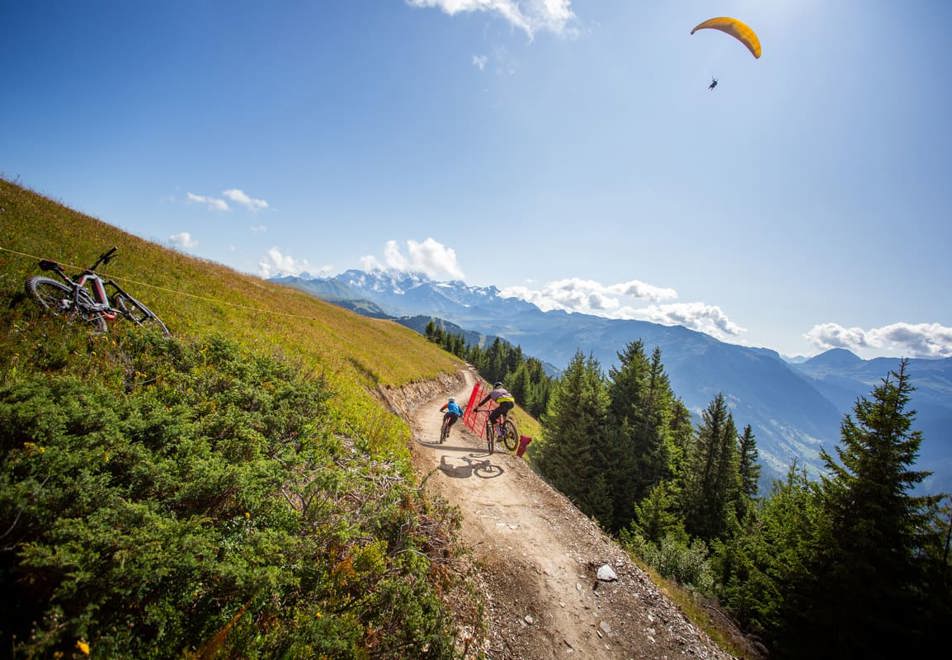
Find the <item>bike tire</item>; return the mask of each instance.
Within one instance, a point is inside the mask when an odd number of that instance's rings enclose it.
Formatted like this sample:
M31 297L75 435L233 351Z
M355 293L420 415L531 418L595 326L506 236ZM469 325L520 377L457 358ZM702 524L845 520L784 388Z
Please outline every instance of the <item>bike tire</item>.
M509 451L515 451L518 441L518 433L515 425L512 421L507 419L504 425L505 433L502 439L503 443Z
M495 432L492 423L487 420L486 425L486 436L488 452L491 456L494 450Z
M125 293L118 293L112 298L115 306L125 318L139 326L148 328L150 327L160 330L164 336L169 337L171 334L167 327L161 319L146 306L134 298Z
M448 435L449 431L448 425L445 419L441 427L440 440L440 445L444 442Z
M52 315L70 319L77 318L91 324L97 332L103 333L107 331L106 322L101 313L94 309L95 305L89 294L81 290L77 292L63 284L55 280L41 276L35 276L26 279L26 291L35 302L44 310Z

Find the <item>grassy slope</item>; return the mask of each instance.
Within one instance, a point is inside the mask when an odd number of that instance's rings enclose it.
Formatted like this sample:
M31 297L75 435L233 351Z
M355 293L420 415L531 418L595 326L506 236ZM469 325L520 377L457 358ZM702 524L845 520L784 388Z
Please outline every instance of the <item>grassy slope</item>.
M402 654L407 643L436 657L448 654L446 614L434 596L449 583L426 557L449 543L453 516L421 499L411 479L407 425L380 403L373 391L455 371L462 363L411 330L389 321L371 320L297 292L150 243L0 179L0 356L0 456L0 511L7 545L0 554L0 580L11 599L2 608L11 625L0 632L0 641L26 654L69 653L87 642L106 655L174 655L196 650L243 648L265 655ZM37 256L72 266L87 265L113 244L120 252L106 272L163 318L178 341L170 344L121 323L105 338L43 315L23 293L24 279L38 273Z
M395 449L407 438L407 426L381 407L371 392L378 386L397 386L459 369L459 361L407 328L391 322L368 319L289 288L271 284L257 278L150 243L107 224L74 211L6 181L0 180L0 247L77 266L88 266L106 247L119 246L118 256L105 272L159 315L177 338L198 339L212 334L225 336L252 350L284 356L308 369L326 376L337 394L330 404L344 427ZM0 251L0 289L5 309L13 293L22 291L25 278L39 272L35 260Z

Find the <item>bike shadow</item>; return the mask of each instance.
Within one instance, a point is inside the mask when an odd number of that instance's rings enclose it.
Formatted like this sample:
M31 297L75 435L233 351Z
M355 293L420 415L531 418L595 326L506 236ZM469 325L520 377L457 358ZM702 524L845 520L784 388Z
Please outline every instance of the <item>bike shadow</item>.
M500 465L492 463L487 455L471 454L470 456L456 457L441 456L439 469L449 477L462 479L474 476L485 479L495 478L503 475L505 471ZM463 464L453 464L448 462L448 458L459 459Z

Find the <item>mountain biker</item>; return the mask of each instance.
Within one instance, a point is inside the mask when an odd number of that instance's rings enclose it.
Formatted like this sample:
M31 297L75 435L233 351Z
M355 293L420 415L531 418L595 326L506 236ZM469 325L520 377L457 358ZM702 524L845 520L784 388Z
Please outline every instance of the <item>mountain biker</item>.
M448 423L447 430L448 435L449 430L463 414L463 411L453 397L450 397L447 403L443 405L440 409L441 412L446 411L443 419L444 423Z
M481 401L475 406L478 408L490 400L497 402L497 407L489 413L489 422L493 425L500 416L505 418L510 410L514 407L515 403L514 396L504 388L502 382L495 382L493 386L493 390Z

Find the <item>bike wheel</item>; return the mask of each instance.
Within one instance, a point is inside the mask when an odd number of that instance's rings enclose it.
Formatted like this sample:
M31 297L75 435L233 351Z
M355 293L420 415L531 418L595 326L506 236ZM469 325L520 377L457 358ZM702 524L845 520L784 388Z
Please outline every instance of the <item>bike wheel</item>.
M513 451L517 448L518 438L517 430L513 421L507 419L504 425L505 431L502 440L506 447L509 451Z
M123 293L118 293L113 298L113 302L117 308L125 318L140 326L157 328L164 336L172 336L164 322L147 307L137 300Z
M448 422L445 419L441 427L440 444L442 444L448 436L449 430Z
M58 281L40 276L34 276L26 280L26 291L41 308L54 315L69 318L78 318L93 325L96 332L106 332L107 328L106 322L99 311L94 309L95 304L87 293L81 290L74 294L73 290Z
M487 420L486 425L486 438L488 450L488 454L492 454L494 450L495 432L492 423Z

